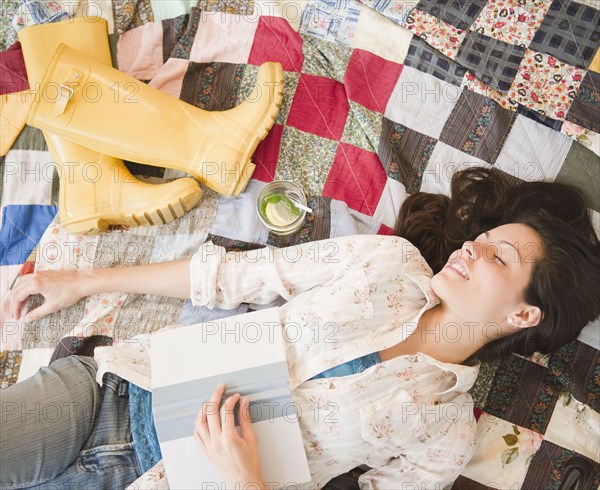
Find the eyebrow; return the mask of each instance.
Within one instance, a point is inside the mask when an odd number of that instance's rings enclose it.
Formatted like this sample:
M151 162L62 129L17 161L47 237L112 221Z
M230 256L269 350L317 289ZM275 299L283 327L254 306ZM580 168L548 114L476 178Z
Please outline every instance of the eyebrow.
M498 243L507 245L513 248L517 254L518 258L519 256L519 261L522 262L522 258L517 248L511 243L507 241L503 240L499 240ZM484 234L485 234L486 239L489 239L489 232L486 231Z

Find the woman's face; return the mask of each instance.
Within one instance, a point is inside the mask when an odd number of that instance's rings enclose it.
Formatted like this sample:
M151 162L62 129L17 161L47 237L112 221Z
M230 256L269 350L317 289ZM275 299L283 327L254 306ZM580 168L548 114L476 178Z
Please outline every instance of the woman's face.
M490 230L471 241L465 242L462 248L452 253L445 267L432 278L432 288L447 308L464 321L483 322L506 322L506 318L528 305L524 299L524 291L529 282L535 262L542 256L542 243L537 233L527 225L519 224L506 224Z

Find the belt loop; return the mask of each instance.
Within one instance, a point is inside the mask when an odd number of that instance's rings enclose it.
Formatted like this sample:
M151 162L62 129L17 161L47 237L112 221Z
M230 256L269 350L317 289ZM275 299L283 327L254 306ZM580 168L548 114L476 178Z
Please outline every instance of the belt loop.
M126 381L121 381L119 384L118 388L117 393L119 397L127 396L128 394L129 383Z

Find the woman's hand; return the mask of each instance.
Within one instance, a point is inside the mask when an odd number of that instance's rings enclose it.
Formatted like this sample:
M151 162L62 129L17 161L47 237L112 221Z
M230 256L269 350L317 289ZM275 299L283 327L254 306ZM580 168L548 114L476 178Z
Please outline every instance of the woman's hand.
M40 294L46 299L43 304L26 314L22 321L28 322L39 319L49 314L60 310L75 303L81 298L87 295L83 283L84 279L83 274L77 271L42 271L21 276L17 279L12 290L11 289L2 301L2 313L4 318L13 317L16 321L20 319L29 295Z
M194 435L206 455L226 481L228 488L253 484L252 488L265 488L264 480L258 450L258 440L251 423L248 398L241 399L239 394L232 395L224 403L222 421L219 409L220 402L226 386L222 383L217 387L208 403L204 403L196 419ZM234 424L234 414L235 406L240 401L238 416L241 432L241 437L237 431Z

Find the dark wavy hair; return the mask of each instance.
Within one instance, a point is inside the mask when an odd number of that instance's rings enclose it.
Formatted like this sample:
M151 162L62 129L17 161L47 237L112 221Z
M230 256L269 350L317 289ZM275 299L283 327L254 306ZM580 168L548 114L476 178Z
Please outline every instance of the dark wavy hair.
M600 245L590 220L588 200L580 189L567 184L552 182L530 182L522 181L496 169L474 167L454 173L451 183L451 198L441 195L418 192L408 197L401 207L395 228L395 234L411 241L420 251L435 273L441 270L452 252L461 247L465 241L474 239L482 233L503 224L520 223L530 226L540 236L543 246L541 256L534 265L531 278L525 290L524 298L527 303L540 308L544 316L537 326L523 329L511 335L491 341L473 356L481 360L489 361L511 352L527 356L535 352L549 353L576 339L584 326L600 315Z

